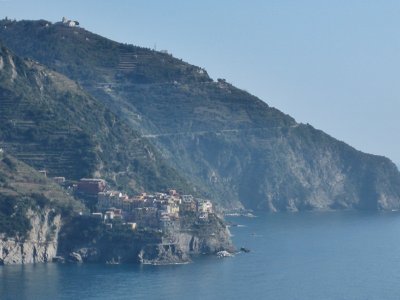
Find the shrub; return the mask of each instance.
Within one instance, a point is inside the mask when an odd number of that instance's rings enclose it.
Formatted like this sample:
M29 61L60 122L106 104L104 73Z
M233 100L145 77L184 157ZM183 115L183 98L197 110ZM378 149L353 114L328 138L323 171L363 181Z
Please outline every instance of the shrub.
M2 161L12 170L16 170L16 164L7 156L5 156Z

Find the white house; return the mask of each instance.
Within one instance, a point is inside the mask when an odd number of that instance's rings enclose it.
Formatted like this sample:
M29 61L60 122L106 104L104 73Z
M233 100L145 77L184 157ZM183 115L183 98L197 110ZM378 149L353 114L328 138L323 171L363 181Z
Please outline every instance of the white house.
M79 23L80 22L76 21L69 20L65 17L62 18L62 23L66 25L67 26L71 27L75 27L79 25Z

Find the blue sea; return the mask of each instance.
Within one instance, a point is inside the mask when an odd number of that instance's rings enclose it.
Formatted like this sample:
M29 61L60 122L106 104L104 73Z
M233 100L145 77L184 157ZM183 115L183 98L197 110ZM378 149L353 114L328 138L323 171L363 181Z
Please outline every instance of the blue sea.
M252 218L234 217L227 220L240 225L231 227L234 242L239 247L243 246L249 248L252 252L239 254L231 258L202 257L187 265L158 266L114 265L77 265L43 264L19 266L0 266L0 299L181 299L353 299L375 299L379 300L400 299L400 213L325 212L321 213L309 212L291 214L271 214Z

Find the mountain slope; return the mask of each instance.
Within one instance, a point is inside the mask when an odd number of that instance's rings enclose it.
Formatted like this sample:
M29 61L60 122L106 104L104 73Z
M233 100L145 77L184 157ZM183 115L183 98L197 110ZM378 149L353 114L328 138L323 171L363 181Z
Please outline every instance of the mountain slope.
M214 82L203 69L190 65L167 54L114 42L91 33L81 28L71 28L43 21L22 21L18 22L2 21L0 28L0 38L20 55L30 57L41 62L79 82L82 87L116 114L124 118L130 126L147 138L176 169L198 187L207 196L217 199L226 207L244 207L271 211L289 210L343 208L374 209L399 209L400 195L400 175L394 164L386 158L362 153L310 126L296 123L294 119L271 107L259 99L221 80Z
M0 146L37 169L46 169L50 176L64 176L70 179L78 179L89 176L104 177L111 185L124 187L135 191L148 190L155 191L173 186L185 189L190 188L179 174L165 163L151 145L123 122L79 87L79 85L60 74L50 70L33 61L20 59L0 44Z

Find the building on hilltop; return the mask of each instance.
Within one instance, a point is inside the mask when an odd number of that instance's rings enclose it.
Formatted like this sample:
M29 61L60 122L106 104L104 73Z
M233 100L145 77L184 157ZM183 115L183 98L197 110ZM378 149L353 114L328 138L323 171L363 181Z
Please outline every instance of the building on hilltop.
M68 20L65 16L64 18L63 16L62 21L61 23L69 27L74 27L79 26L79 22L77 21Z

